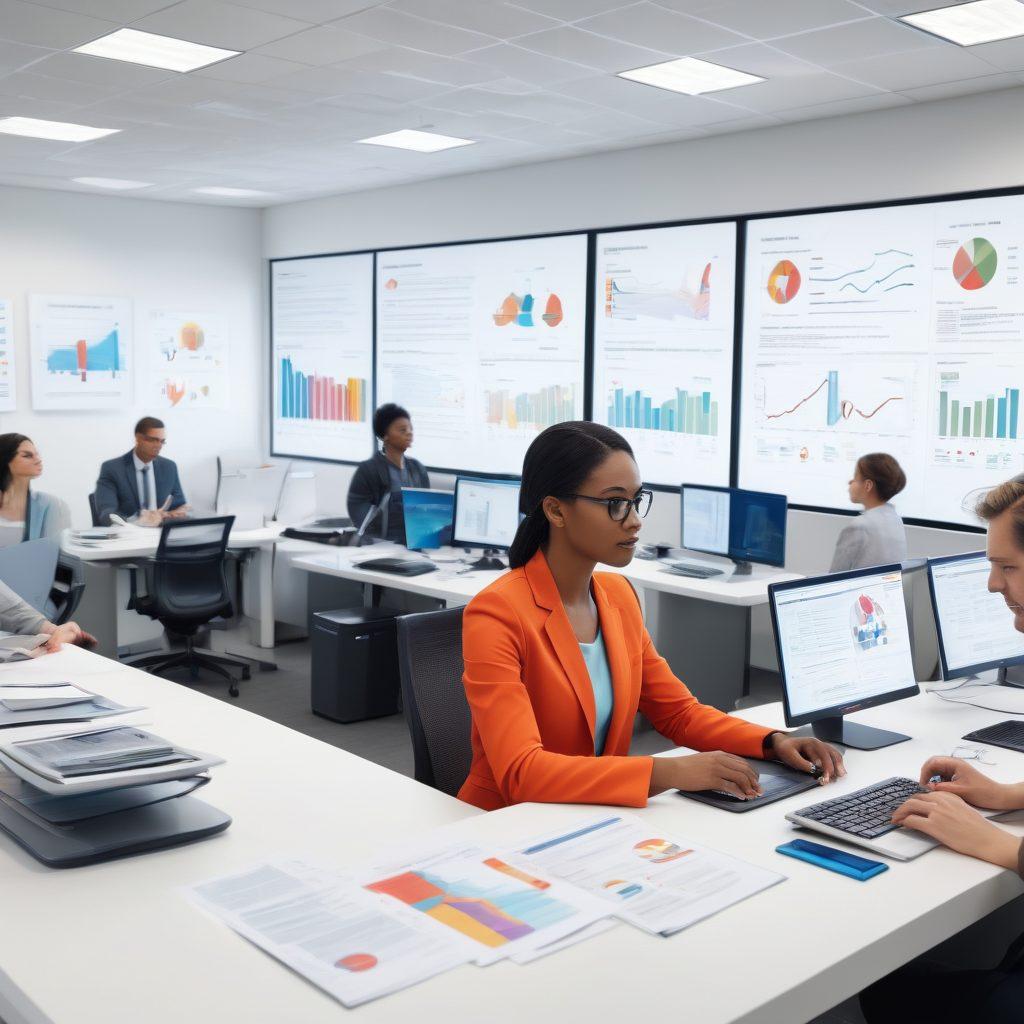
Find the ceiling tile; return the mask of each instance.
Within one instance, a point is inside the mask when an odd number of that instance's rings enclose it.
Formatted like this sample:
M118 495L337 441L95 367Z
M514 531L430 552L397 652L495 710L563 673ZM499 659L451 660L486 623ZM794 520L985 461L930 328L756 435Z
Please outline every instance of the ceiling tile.
M45 0L39 5L64 11L88 15L124 25L169 6L179 0Z
M542 91L541 87L534 84L517 79L507 77L481 83L478 87L487 91L505 95L527 95Z
M975 56L985 61L998 70L1014 71L1024 69L1024 36L1011 39L973 46L969 50Z
M1012 88L1019 88L1024 80L1021 75L1013 73L1003 73L964 81L950 82L918 88L901 90L902 94L918 102L925 102Z
M776 116L785 121L801 121L869 112L907 105L910 101L902 95L891 93L882 93L867 97L823 103L781 112Z
M19 72L0 79L0 94L10 97L22 97L72 105L82 105L103 100L115 95L119 90L113 88L49 77L28 72Z
M71 103L51 100L21 97L14 95L7 95L0 93L0 117L15 116L30 117L48 120L66 121L72 119L72 112L82 109ZM114 127L104 121L82 115L77 118L79 122L90 123L97 127Z
M517 5L562 21L573 21L609 11L623 5L623 0L515 0Z
M482 33L501 39L506 39L557 26L556 20L526 9L522 6L491 0L394 0L388 5L394 9L444 24Z
M935 47L901 54L875 57L864 60L844 62L834 65L835 72L892 91L899 91L966 79L991 75L994 70L992 66L974 55L966 48L954 47Z
M271 81L286 75L305 69L306 65L257 53L244 53L238 56L192 73L197 76L232 82L257 84Z
M276 14L284 15L314 24L319 24L335 20L341 17L380 5L386 0L233 0L240 6Z
M672 54L643 48L624 43L568 26L521 37L516 43L522 47L555 58L574 62L604 71L615 72L648 65L670 59Z
M773 113L807 105L811 103L823 103L877 94L878 90L871 86L826 72L819 72L797 77L779 78L736 89L723 91L716 94L717 98L729 103L762 113Z
M61 79L110 87L122 91L145 86L174 77L174 72L142 66L126 62L105 59L72 52L54 53L32 66L31 71L39 74Z
M922 47L952 46L934 37L881 17L875 17L845 25L818 30L773 40L773 45L779 49L799 57L825 66L842 61L907 51Z
M373 71L416 77L428 81L456 86L474 85L495 80L502 77L502 72L464 59L439 57L402 47L394 47L386 50L345 61L340 66L347 69Z
M506 114L530 118L539 122L556 125L571 125L577 120L593 116L599 113L600 109L592 104L570 97L548 96L507 97L501 108ZM605 110L603 115L612 118L619 116L619 112Z
M861 6L847 0L739 0L722 0L699 11L699 17L758 39L768 39L796 32L801 32L868 17L870 13Z
M131 28L170 36L208 45L236 50L247 50L299 32L309 27L309 23L215 0L184 0L184 1L134 23Z
M493 42L493 38L483 34L438 24L390 8L378 7L343 18L334 24L349 30L395 45L399 45L447 56L453 56L483 47Z
M83 44L115 30L118 26L114 23L82 15L54 10L15 0L0 0L0 39L56 49L65 49Z
M255 53L315 66L331 64L364 54L381 51L387 48L387 43L333 26L325 25L308 29L286 38L258 48Z
M759 43L751 43L725 49L696 53L697 57L718 63L733 69L769 79L804 75L821 70L818 66L785 53L771 46Z
M743 36L682 14L667 10L650 2L643 2L579 22L576 27L616 40L627 42L680 56L690 55L705 50L713 50L747 42Z
M582 65L545 56L512 44L501 44L468 53L466 58L496 69L510 77L538 85L548 85L592 75L594 70Z
M892 17L953 6L963 3L966 0L856 0L861 6L877 14Z
M0 74L5 74L28 67L56 52L49 49L0 40Z

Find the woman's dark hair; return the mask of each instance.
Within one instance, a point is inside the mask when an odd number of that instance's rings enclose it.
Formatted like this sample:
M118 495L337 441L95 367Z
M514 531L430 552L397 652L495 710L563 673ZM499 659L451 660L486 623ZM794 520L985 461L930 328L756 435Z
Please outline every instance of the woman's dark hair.
M14 459L21 444L32 439L19 433L5 433L0 435L0 495L6 492L11 485L12 475L10 468L10 464Z
M612 452L623 451L633 458L633 451L625 438L607 426L588 421L568 421L546 428L530 444L524 459L519 503L521 512L526 516L519 525L509 552L510 567L515 568L525 565L548 540L550 526L541 506L547 496L565 499L578 491L586 479Z
M401 418L412 419L406 409L394 403L388 403L379 407L375 412L373 418L373 430L376 437L382 440L394 421Z
M885 453L872 453L861 456L857 462L856 467L862 478L873 482L880 498L886 502L904 489L907 481L904 472L895 458Z

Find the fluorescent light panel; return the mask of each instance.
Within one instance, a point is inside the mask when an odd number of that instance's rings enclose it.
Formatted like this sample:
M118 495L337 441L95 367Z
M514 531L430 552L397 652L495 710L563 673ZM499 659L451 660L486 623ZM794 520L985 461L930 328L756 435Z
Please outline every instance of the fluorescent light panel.
M766 79L710 62L691 57L686 57L619 73L619 77L679 93L695 95L758 83Z
M60 122L23 117L8 117L0 119L0 132L7 134L33 138L72 142L86 142L117 133L122 129L107 129L72 123Z
M359 144L375 145L408 150L424 153L431 153L474 144L474 140L469 140L416 130L404 129L390 133L359 140Z
M77 183L89 186L114 190L127 190L148 187L154 183L124 179L100 177L76 177L71 180Z
M975 0L955 6L905 15L899 19L905 23L963 46L970 46L1024 35L1024 6L1016 0Z
M233 51L127 28L123 28L76 48L73 52L148 66L183 73L198 69L238 55L242 51Z
M265 196L271 194L264 191L241 188L211 186L209 187L202 187L193 189L194 192L207 195L231 198L243 198Z

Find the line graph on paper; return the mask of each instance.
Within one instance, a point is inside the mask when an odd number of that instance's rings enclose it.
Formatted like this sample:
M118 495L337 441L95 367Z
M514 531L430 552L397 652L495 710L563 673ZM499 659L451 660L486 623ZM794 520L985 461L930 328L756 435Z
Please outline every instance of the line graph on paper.
M912 419L914 367L910 366L876 368L861 366L816 369L801 365L781 364L763 364L756 369L754 390L759 426L809 430L837 430L878 433L907 433Z
M821 257L814 258L808 274L808 282L815 286L814 293L832 300L862 301L866 298L879 299L904 289L913 289L916 285L915 275L916 261L913 253L897 248L875 250L852 267L826 261Z

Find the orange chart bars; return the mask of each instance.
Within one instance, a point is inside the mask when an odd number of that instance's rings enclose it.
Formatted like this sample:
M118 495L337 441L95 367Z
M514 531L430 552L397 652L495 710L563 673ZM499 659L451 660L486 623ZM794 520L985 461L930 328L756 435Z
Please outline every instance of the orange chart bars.
M286 419L319 420L346 422L365 422L366 416L367 381L361 378L348 378L343 382L316 374L308 375L294 369L290 359L286 357L281 360L280 387L280 415Z

